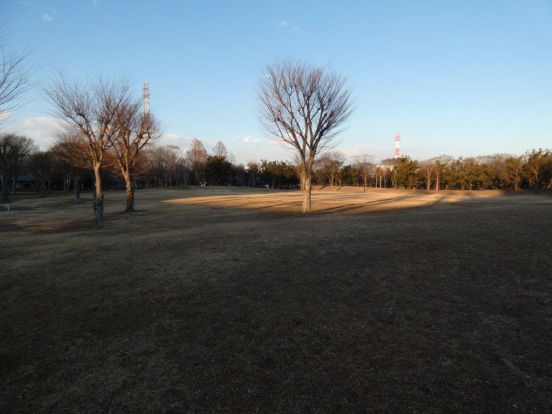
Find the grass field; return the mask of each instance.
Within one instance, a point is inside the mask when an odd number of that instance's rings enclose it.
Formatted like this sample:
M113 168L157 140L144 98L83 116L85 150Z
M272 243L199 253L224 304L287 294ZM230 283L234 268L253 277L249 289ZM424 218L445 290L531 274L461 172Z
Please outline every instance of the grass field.
M69 197L55 196L42 199L26 196L17 199L11 212L0 211L0 412L152 411L195 412L551 412L552 407L552 196L508 195L493 192L435 193L383 190L329 189L313 193L314 214L300 215L300 193L228 188L199 188L182 190L149 190L137 192L137 213L125 216L123 193L106 193L106 227L95 230L90 200L76 207Z

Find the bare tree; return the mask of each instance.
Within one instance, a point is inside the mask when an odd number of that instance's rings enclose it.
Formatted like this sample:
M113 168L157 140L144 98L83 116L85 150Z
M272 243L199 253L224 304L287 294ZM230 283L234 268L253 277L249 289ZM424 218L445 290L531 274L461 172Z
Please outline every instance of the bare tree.
M546 150L541 149L537 150L534 149L526 154L526 163L529 174L529 180L531 185L533 185L535 194L538 194L540 185L542 169L546 161L548 154Z
M190 147L186 153L186 157L189 163L196 180L196 183L199 184L205 180L205 168L207 160L208 154L201 140L194 138L191 143Z
M141 102L129 99L120 106L117 116L116 126L117 132L109 136L110 141L113 149L115 164L117 170L124 180L126 192L126 203L125 212L130 212L135 211L135 202L134 181L140 161L144 158L140 156L142 149L159 136L160 129L158 123L150 112L141 112Z
M505 168L506 182L512 184L514 191L518 191L520 186L524 164L524 156L510 156L505 161Z
M166 150L165 165L166 176L165 181L166 179L166 185L169 186L173 185L176 181L178 162L179 156L181 151L178 146L170 145L165 146Z
M364 191L365 191L370 177L370 172L373 170L374 166L370 159L372 159L369 155L364 154L354 157L354 164L357 169L360 176L363 182Z
M0 174L2 177L2 201L8 203L9 201L9 190L10 180L12 180L14 189L15 190L18 174L24 162L34 150L34 144L32 139L26 137L13 134L2 134L0 137Z
M374 170L375 186L377 188L382 188L387 186L387 182L391 174L393 168L392 164L387 163L383 163L376 166Z
M213 148L214 157L215 156L221 158L227 159L228 157L228 151L224 143L220 141L218 141Z
M108 82L101 80L92 85L82 85L77 82L71 82L61 75L58 80L47 92L47 96L57 111L58 115L66 124L68 130L82 137L85 144L83 148L91 164L95 179L95 199L94 203L95 223L99 226L103 225L104 196L102 186L102 170L108 149L114 136L118 132L117 123L117 118L122 105L128 100L129 92L129 85L123 81L116 81Z
M446 155L440 155L429 160L433 165L433 171L435 179L435 190L440 191L442 177L446 167L453 161L453 157Z
M425 179L426 188L427 192L431 190L433 176L435 175L435 163L431 160L428 160L420 162L419 166L421 174L423 175Z
M51 192L51 182L54 171L54 154L51 152L37 151L30 156L29 163L32 174L35 180L39 184L37 189L41 197L46 197L47 191Z
M351 113L350 91L346 89L344 79L336 73L332 73L322 68L315 67L299 62L285 62L267 67L266 73L261 82L259 97L261 105L261 118L269 133L294 149L299 158L300 175L304 194L302 210L308 213L311 209L311 199L313 166L318 154L330 145Z
M316 163L318 164L318 167L330 186L333 187L337 178L339 177L341 169L345 161L345 154L340 151L328 151L320 156Z
M26 54L13 52L7 50L7 36L2 32L0 27L0 122L4 116L15 109L17 100L24 91L29 81L29 73L25 65Z
M151 148L147 152L147 156L149 159L150 168L158 187L163 187L170 186L172 183L177 181L180 155L180 148L175 146L168 145L166 146L160 146Z
M250 186L254 187L256 186L260 168L258 163L254 161L250 161L247 165L248 182L247 185Z
M186 159L184 157L180 156L177 159L175 169L176 169L176 173L175 177L176 181L176 186L184 185L184 186L188 185L189 174L189 170Z
M87 139L80 135L78 133L67 133L61 134L55 144L51 147L51 151L58 157L70 166L72 167L70 172L73 179L73 186L75 202L80 204L80 181L83 170L93 170L92 160L89 155L89 147ZM107 165L106 160L104 157L103 165Z
M460 158L456 161L459 181L460 181L461 190L465 190L467 186L467 189L471 191L476 180L477 170L477 160L473 157L466 158Z

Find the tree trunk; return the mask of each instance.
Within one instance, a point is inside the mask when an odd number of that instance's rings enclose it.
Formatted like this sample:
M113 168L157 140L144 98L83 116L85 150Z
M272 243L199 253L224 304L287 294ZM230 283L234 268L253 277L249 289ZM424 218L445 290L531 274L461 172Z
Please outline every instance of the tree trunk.
M437 173L436 178L435 189L437 192L440 191L440 175L438 174Z
M125 212L131 212L135 211L135 202L133 182L129 173L124 173L123 176L125 184L126 194L126 203Z
M9 179L7 176L3 175L2 178L2 202L5 203L9 203L10 201L9 196L9 192L8 185Z
M40 197L46 197L46 192L47 194L46 188L46 184L45 180L41 180L40 182L39 189Z
M69 193L70 182L71 178L70 175L66 175L64 178L63 183L63 194L66 195Z
M95 181L95 199L94 203L95 221L96 226L103 226L104 220L103 221L104 203L104 195L102 189L101 168L101 164L95 162L93 168L94 169Z
M311 202L312 182L312 178L309 174L305 174L303 180L303 198L302 209L303 213L307 213L311 211Z
M80 184L80 176L75 176L73 180L74 190L74 195L76 204L80 204L80 189L81 191Z
M299 172L299 178L300 190L303 191L304 191L304 174L301 172Z
M431 173L428 173L427 176L427 180L426 187L427 191L430 191L431 189Z

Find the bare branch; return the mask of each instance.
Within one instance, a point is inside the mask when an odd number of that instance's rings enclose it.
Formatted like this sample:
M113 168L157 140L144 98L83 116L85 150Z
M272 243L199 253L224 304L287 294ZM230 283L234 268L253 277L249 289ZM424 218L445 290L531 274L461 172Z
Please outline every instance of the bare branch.
M16 104L17 100L25 90L29 82L29 70L25 67L26 57L26 53L20 53L7 51L6 38L5 34L0 33L0 58L0 117L12 111L16 108Z

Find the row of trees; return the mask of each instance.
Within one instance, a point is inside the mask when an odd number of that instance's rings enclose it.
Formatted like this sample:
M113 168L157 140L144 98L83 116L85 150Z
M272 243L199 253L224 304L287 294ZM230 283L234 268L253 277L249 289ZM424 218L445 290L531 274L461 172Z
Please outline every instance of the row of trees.
M135 206L134 187L134 178L140 171L144 154L142 150L152 141L159 137L160 129L155 117L148 111L143 110L140 99L132 93L129 83L124 81L109 81L101 80L94 84L83 85L60 75L57 82L48 90L47 94L49 99L65 126L65 132L55 146L55 153L73 167L92 170L94 175L95 191L94 209L96 225L103 225L104 197L102 183L102 170L108 165L115 166L123 180L127 194L126 212L134 211Z
M552 171L552 152L540 149L530 151L520 156L498 154L494 155L455 159L449 156L442 156L423 161L417 161L407 157L385 160L377 164L368 156L357 156L348 161L346 155L339 151L327 151L314 162L312 183L322 186L342 186L385 187L436 190L449 189L471 190L476 189L503 189L517 191L523 188L537 190L551 187ZM294 188L300 186L300 167L295 163L283 161L270 161L250 162L246 165L236 163L224 144L219 140L210 153L200 139L194 139L186 152L176 146L158 146L150 143L135 160L130 180L133 187L166 187L188 185L213 185L268 186L272 188ZM11 134L0 135L0 171L4 201L8 201L9 191L14 192L18 175L32 177L34 188L43 196L54 189L66 192L73 188L78 203L81 187L90 188L90 173L79 164L67 162L69 149L73 157L80 152L74 150L75 142L63 137L47 151L37 151L31 139ZM111 150L105 154L105 168L102 180L104 188L126 186L125 169L120 168L118 157Z
M438 157L430 160L419 162L406 158L401 158L395 162L396 168L391 177L393 187L417 188L422 187L438 190L443 188L467 190L478 189L510 189L516 191L522 188L532 188L537 194L540 188L550 188L552 184L552 154L550 150L534 149L522 155L518 156L499 154L487 156L454 159L450 157Z
M530 188L537 192L542 188L550 188L552 184L552 154L550 150L534 149L523 155L517 156L501 154L456 159L450 156L442 156L422 161L414 160L408 157L384 160L378 164L372 163L367 156L354 157L351 163L345 164L345 155L337 150L323 154L314 166L316 182L320 185L342 185L420 189L434 190L451 189L469 190L476 189L501 189L517 191L522 188Z
M282 161L269 161L251 162L246 165L236 163L233 156L221 141L217 142L212 151L207 151L203 142L195 138L186 152L176 146L160 146L151 142L139 152L139 156L134 158L130 175L132 189L139 187L146 188L155 187L162 188L187 185L218 185L269 186L273 188L293 188L298 186L298 178L295 165ZM94 187L93 169L86 156L86 147L80 138L61 136L55 144L45 151L38 150L32 139L14 134L2 134L0 138L0 171L3 202L9 202L9 195L17 191L17 182L26 184L43 196L55 190L67 193L73 188L76 202L80 201L80 190ZM126 188L127 180L125 176L128 170L120 167L121 161L114 148L108 148L103 157L101 180L103 189L110 188Z

